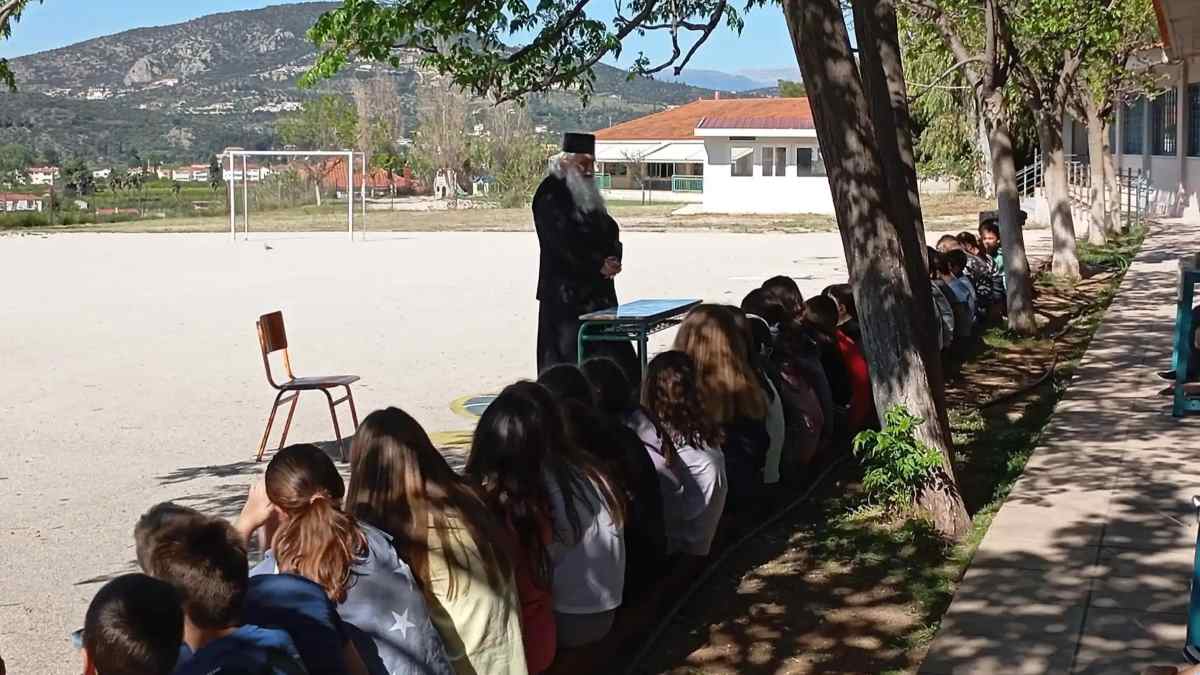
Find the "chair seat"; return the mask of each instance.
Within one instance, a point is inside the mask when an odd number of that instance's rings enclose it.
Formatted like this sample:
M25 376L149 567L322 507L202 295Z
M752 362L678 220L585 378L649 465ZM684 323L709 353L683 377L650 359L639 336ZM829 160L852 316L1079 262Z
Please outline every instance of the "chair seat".
M295 390L316 390L348 385L359 380L359 376L353 375L335 375L331 376L305 377L296 378L280 384L279 388L286 391Z

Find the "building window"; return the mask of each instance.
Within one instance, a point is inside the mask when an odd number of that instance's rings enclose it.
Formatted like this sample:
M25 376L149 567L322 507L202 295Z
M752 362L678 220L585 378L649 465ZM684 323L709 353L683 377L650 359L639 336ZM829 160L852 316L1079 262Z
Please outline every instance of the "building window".
M755 152L753 147L741 147L735 146L731 148L731 174L735 177L748 177L753 176Z
M1140 98L1130 103L1125 105L1122 112L1122 122L1123 154L1134 155L1139 155L1143 153L1143 147L1145 100Z
M674 172L674 165L670 163L650 163L648 166L648 176L654 178L670 178Z
M1111 115L1108 121L1108 140L1109 152L1115 152L1117 140L1116 127L1116 120L1115 115Z
M762 150L762 156L763 176L774 176L781 177L786 175L786 148L780 147L764 147Z
M1152 131L1153 155L1174 156L1177 151L1177 90L1173 88L1155 97L1152 103Z
M820 176L825 176L825 169L822 157L818 148L810 147L801 147L796 149L796 153L797 175L801 177Z
M1188 84L1187 93L1188 124L1187 155L1195 157L1200 156L1200 83Z

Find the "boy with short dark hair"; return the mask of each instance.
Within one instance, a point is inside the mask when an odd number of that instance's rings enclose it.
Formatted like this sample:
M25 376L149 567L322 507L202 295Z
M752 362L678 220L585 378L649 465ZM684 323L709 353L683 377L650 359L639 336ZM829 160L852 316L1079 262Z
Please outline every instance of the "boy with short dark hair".
M821 295L806 300L805 322L812 326L822 351L822 364L828 373L837 371L839 363L842 369L845 391L848 397L839 402L837 392L839 388L835 381L837 376L830 374L830 384L835 393L835 402L848 404L847 430L850 439L869 424L874 414L874 407L868 368L862 349L837 327L837 303L829 296Z
M984 254L990 258L993 265L993 287L1006 291L1007 283L1004 272L1004 262L998 222L994 220L985 220L979 224L979 238Z
M183 636L183 614L178 594L169 584L142 574L126 574L109 581L94 596L87 610L83 632L84 675L168 675L175 669Z
M234 528L224 520L175 511L168 531L146 536L142 544L149 547L149 554L139 551L139 558L155 576L173 586L181 597L184 617L183 639L194 653L175 670L176 675L215 675L223 673L268 673L272 675L292 675L306 672L291 638L285 631L241 624L241 613L248 586L248 562L243 540Z

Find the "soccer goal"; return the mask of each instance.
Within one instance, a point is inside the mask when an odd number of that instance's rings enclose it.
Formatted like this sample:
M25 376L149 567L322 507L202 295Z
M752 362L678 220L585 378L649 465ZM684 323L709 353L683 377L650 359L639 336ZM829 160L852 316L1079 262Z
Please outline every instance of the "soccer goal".
M271 206L304 205L308 196L314 196L317 208L323 205L322 192L331 190L335 198L344 193L346 202L346 223L348 236L353 240L356 232L356 197L360 211L357 226L358 233L365 238L368 183L367 154L350 150L323 151L295 150L274 150L256 151L228 148L220 156L224 181L227 183L230 231L232 238L237 239L238 202L240 189L242 236L247 239L250 231L250 215L252 196L256 205L278 192L279 200L271 202ZM284 162L273 166L260 160L279 157ZM296 194L305 195L297 199Z

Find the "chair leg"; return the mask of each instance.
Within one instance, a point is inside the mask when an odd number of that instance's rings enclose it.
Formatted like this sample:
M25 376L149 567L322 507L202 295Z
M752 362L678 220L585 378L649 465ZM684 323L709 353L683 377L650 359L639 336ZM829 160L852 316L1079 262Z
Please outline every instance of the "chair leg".
M345 387L347 394L347 398L352 416L355 432L359 425L359 423L350 385L346 385Z
M294 412L297 406L300 393L300 391L298 390L293 393L293 398L290 405L289 410L282 433L279 446L279 449L283 449L285 445L287 436L293 419Z
M273 423L274 418L279 405L279 400L282 398L284 391L279 391L273 403L265 429L256 458L256 462L261 461L265 451L265 449Z
M346 461L346 455L343 446L337 415L333 398L328 390L322 389L322 393L324 393L327 399L332 420L335 433L337 447L341 461Z

